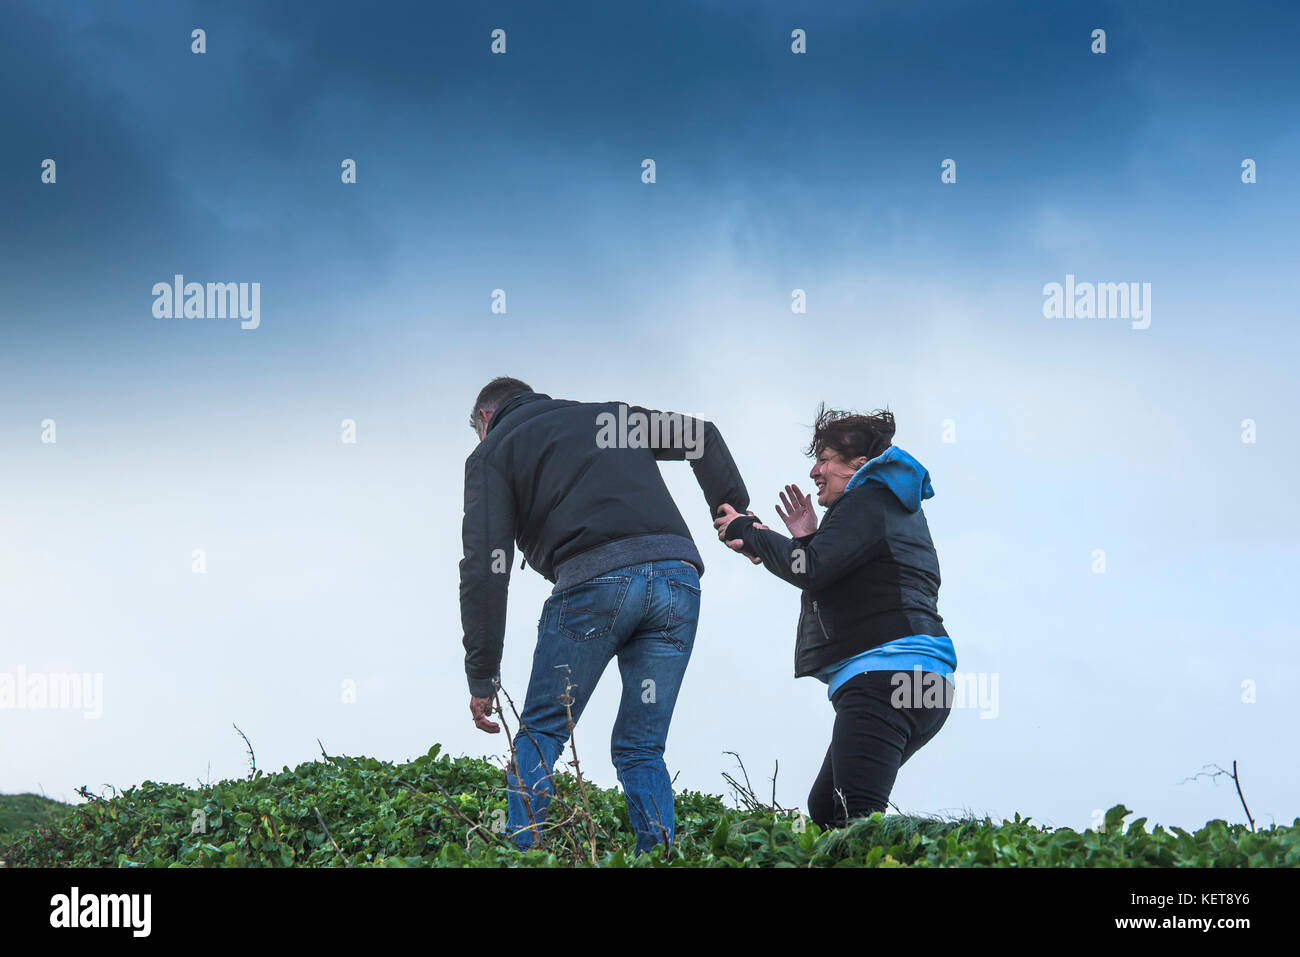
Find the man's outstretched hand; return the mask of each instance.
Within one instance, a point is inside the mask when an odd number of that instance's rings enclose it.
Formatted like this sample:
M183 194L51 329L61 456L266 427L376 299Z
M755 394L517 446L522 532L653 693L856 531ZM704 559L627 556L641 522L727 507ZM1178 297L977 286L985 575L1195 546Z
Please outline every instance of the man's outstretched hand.
M476 727L485 732L492 733L499 733L500 726L489 718L493 711L493 699L486 697L472 697L470 703L470 710Z
M742 516L734 508L727 504L722 504L717 510L720 517L713 522L714 526L720 540L730 548L743 554L755 564L761 564L763 560L751 552L745 550L743 540L738 539L730 540L725 540L725 531L732 521ZM761 529L767 529L766 525L756 522L754 527ZM744 514L753 517L753 512L748 510Z

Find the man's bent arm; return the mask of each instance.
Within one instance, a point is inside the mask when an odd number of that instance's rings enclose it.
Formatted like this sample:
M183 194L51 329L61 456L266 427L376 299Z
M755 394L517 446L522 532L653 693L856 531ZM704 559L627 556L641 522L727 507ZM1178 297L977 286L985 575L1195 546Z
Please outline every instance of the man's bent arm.
M460 564L460 599L466 672L471 696L492 697L498 686L506 620L508 584L514 552L514 506L511 492L502 475L490 464L475 455L466 461L464 516L462 530L464 556Z
M654 417L676 416L681 420L680 432L675 426L670 430L673 441L661 442L653 449L657 460L689 460L697 482L703 492L710 509L710 519L716 519L719 505L729 504L743 513L749 506L749 498L746 487L735 463L719 431L712 422L678 413L667 413L635 406L629 409L649 416L652 423L665 421ZM665 426L660 432L670 432Z

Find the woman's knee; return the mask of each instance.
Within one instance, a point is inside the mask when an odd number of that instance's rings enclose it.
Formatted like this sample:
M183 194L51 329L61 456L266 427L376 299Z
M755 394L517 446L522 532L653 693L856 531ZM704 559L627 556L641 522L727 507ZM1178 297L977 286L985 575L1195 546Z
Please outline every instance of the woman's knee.
M835 826L834 817L834 807L829 797L814 791L810 793L807 800L808 804L808 818L824 830Z

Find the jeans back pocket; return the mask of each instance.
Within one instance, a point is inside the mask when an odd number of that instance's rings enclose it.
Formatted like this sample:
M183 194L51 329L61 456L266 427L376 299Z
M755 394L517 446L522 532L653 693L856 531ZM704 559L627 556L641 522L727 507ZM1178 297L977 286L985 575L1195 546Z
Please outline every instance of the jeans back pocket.
M668 602L666 626L664 636L669 641L676 646L683 649L692 643L697 626L700 607L701 594L699 586L681 578L669 577L667 581Z
M574 641L587 641L601 639L609 634L619 613L632 579L627 576L602 576L572 587L563 591L558 625L561 634Z

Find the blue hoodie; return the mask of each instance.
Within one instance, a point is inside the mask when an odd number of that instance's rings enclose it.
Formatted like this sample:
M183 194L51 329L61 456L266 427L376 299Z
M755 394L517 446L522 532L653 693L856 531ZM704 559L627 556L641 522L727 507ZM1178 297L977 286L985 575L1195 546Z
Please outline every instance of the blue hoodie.
M890 641L824 669L815 676L828 684L828 697L833 697L843 684L856 675L871 671L910 672L917 668L924 672L939 673L951 682L957 663L955 650L949 636L912 635ZM887 487L905 508L912 512L920 511L922 501L934 495L927 470L911 455L897 446L891 446L884 452L864 465L848 480L843 495L863 485L873 484Z

